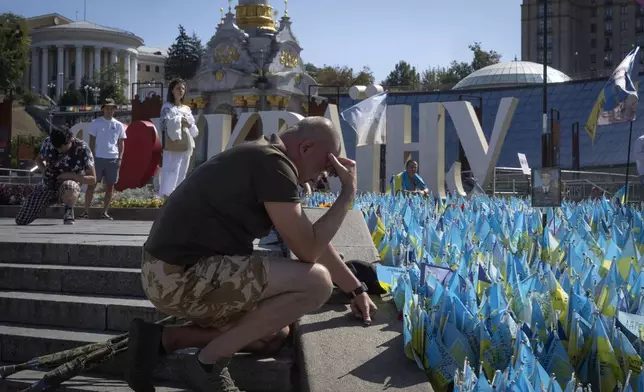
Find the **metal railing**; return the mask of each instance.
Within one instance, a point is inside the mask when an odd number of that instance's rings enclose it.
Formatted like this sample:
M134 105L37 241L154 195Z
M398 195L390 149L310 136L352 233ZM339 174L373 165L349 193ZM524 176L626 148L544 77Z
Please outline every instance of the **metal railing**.
M0 168L0 183L25 183L32 184L32 180L39 180L41 177L40 173L34 173L39 167L35 166L30 169L3 168ZM8 173L8 175L4 175L4 173Z
M562 180L565 197L570 200L577 201L594 197L600 197L603 193L608 197L612 196L624 186L626 176L620 173L585 171L561 170ZM494 171L493 177L484 190L488 195L504 195L527 196L531 194L531 177L524 174L521 168L497 167ZM635 175L629 175L629 201L644 201L644 187L640 182L639 177ZM464 185L472 187L474 183L470 172L463 171Z

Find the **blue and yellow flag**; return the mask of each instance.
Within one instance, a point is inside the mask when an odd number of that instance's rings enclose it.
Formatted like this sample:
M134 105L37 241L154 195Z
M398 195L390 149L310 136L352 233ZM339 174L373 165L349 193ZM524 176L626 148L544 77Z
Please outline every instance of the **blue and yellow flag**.
M624 59L615 70L600 93L597 100L594 105L587 122L584 127L594 144L596 132L597 125L607 125L633 121L636 117L638 98L637 90L630 76L638 54L639 46L636 46Z

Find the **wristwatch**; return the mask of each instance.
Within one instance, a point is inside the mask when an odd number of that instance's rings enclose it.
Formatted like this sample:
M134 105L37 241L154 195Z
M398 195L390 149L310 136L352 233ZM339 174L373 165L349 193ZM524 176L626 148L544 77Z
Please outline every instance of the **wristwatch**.
M365 283L364 282L360 282L360 286L352 291L348 292L347 295L348 295L350 299L352 299L368 291L368 289Z

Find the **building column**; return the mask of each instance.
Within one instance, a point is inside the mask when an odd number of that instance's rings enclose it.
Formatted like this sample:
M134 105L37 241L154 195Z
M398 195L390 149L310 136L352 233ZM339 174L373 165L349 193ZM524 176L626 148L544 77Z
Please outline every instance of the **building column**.
M132 75L132 80L130 81L132 88L132 96L135 96L138 92L138 85L131 83L138 83L138 57L135 55L131 55L130 75Z
M48 95L49 72L48 68L49 62L49 47L44 47L40 50L42 51L41 64L41 79L40 90L42 95Z
M64 65L64 46L57 46L57 63L56 74L57 98L60 99L64 92L64 76L60 74L63 73Z
M64 49L64 70L63 72L64 74L63 78L64 82L64 86L69 81L71 74L71 66L70 49L66 47ZM62 88L65 90L66 85Z
M76 46L75 51L76 49L75 74L75 85L76 89L82 88L81 84L82 76L84 72L83 61L84 60L83 55L83 46Z
M102 66L101 68L101 63L102 47L95 47L94 50L94 74L96 77L100 73Z
M31 78L30 82L29 91L36 93L40 90L39 75L39 48L35 47L31 49Z
M110 56L110 65L113 65L117 63L118 61L117 53L118 55L118 53L116 49L111 49Z
M131 92L131 73L132 75L131 68L131 55L128 51L124 56L124 74L127 80L127 84L124 90L124 94L125 94L127 100L131 100L132 97Z

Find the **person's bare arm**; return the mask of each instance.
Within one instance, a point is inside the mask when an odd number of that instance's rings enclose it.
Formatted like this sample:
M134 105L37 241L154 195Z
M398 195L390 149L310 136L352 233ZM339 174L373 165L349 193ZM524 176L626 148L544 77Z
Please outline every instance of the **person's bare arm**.
M125 139L122 139L122 138L118 140L118 149L119 153L118 158L120 161L123 157L124 151L124 147Z
M39 153L38 155L34 161L41 173L44 173L46 169L46 166L42 157Z
M96 137L94 135L90 135L89 147L93 155L97 154L95 152Z
M345 217L353 200L353 195L355 191L343 190L333 205L316 223L312 224L303 211L300 203L266 202L265 207L275 227L291 250L300 260L314 263L327 249L330 242L337 232Z

